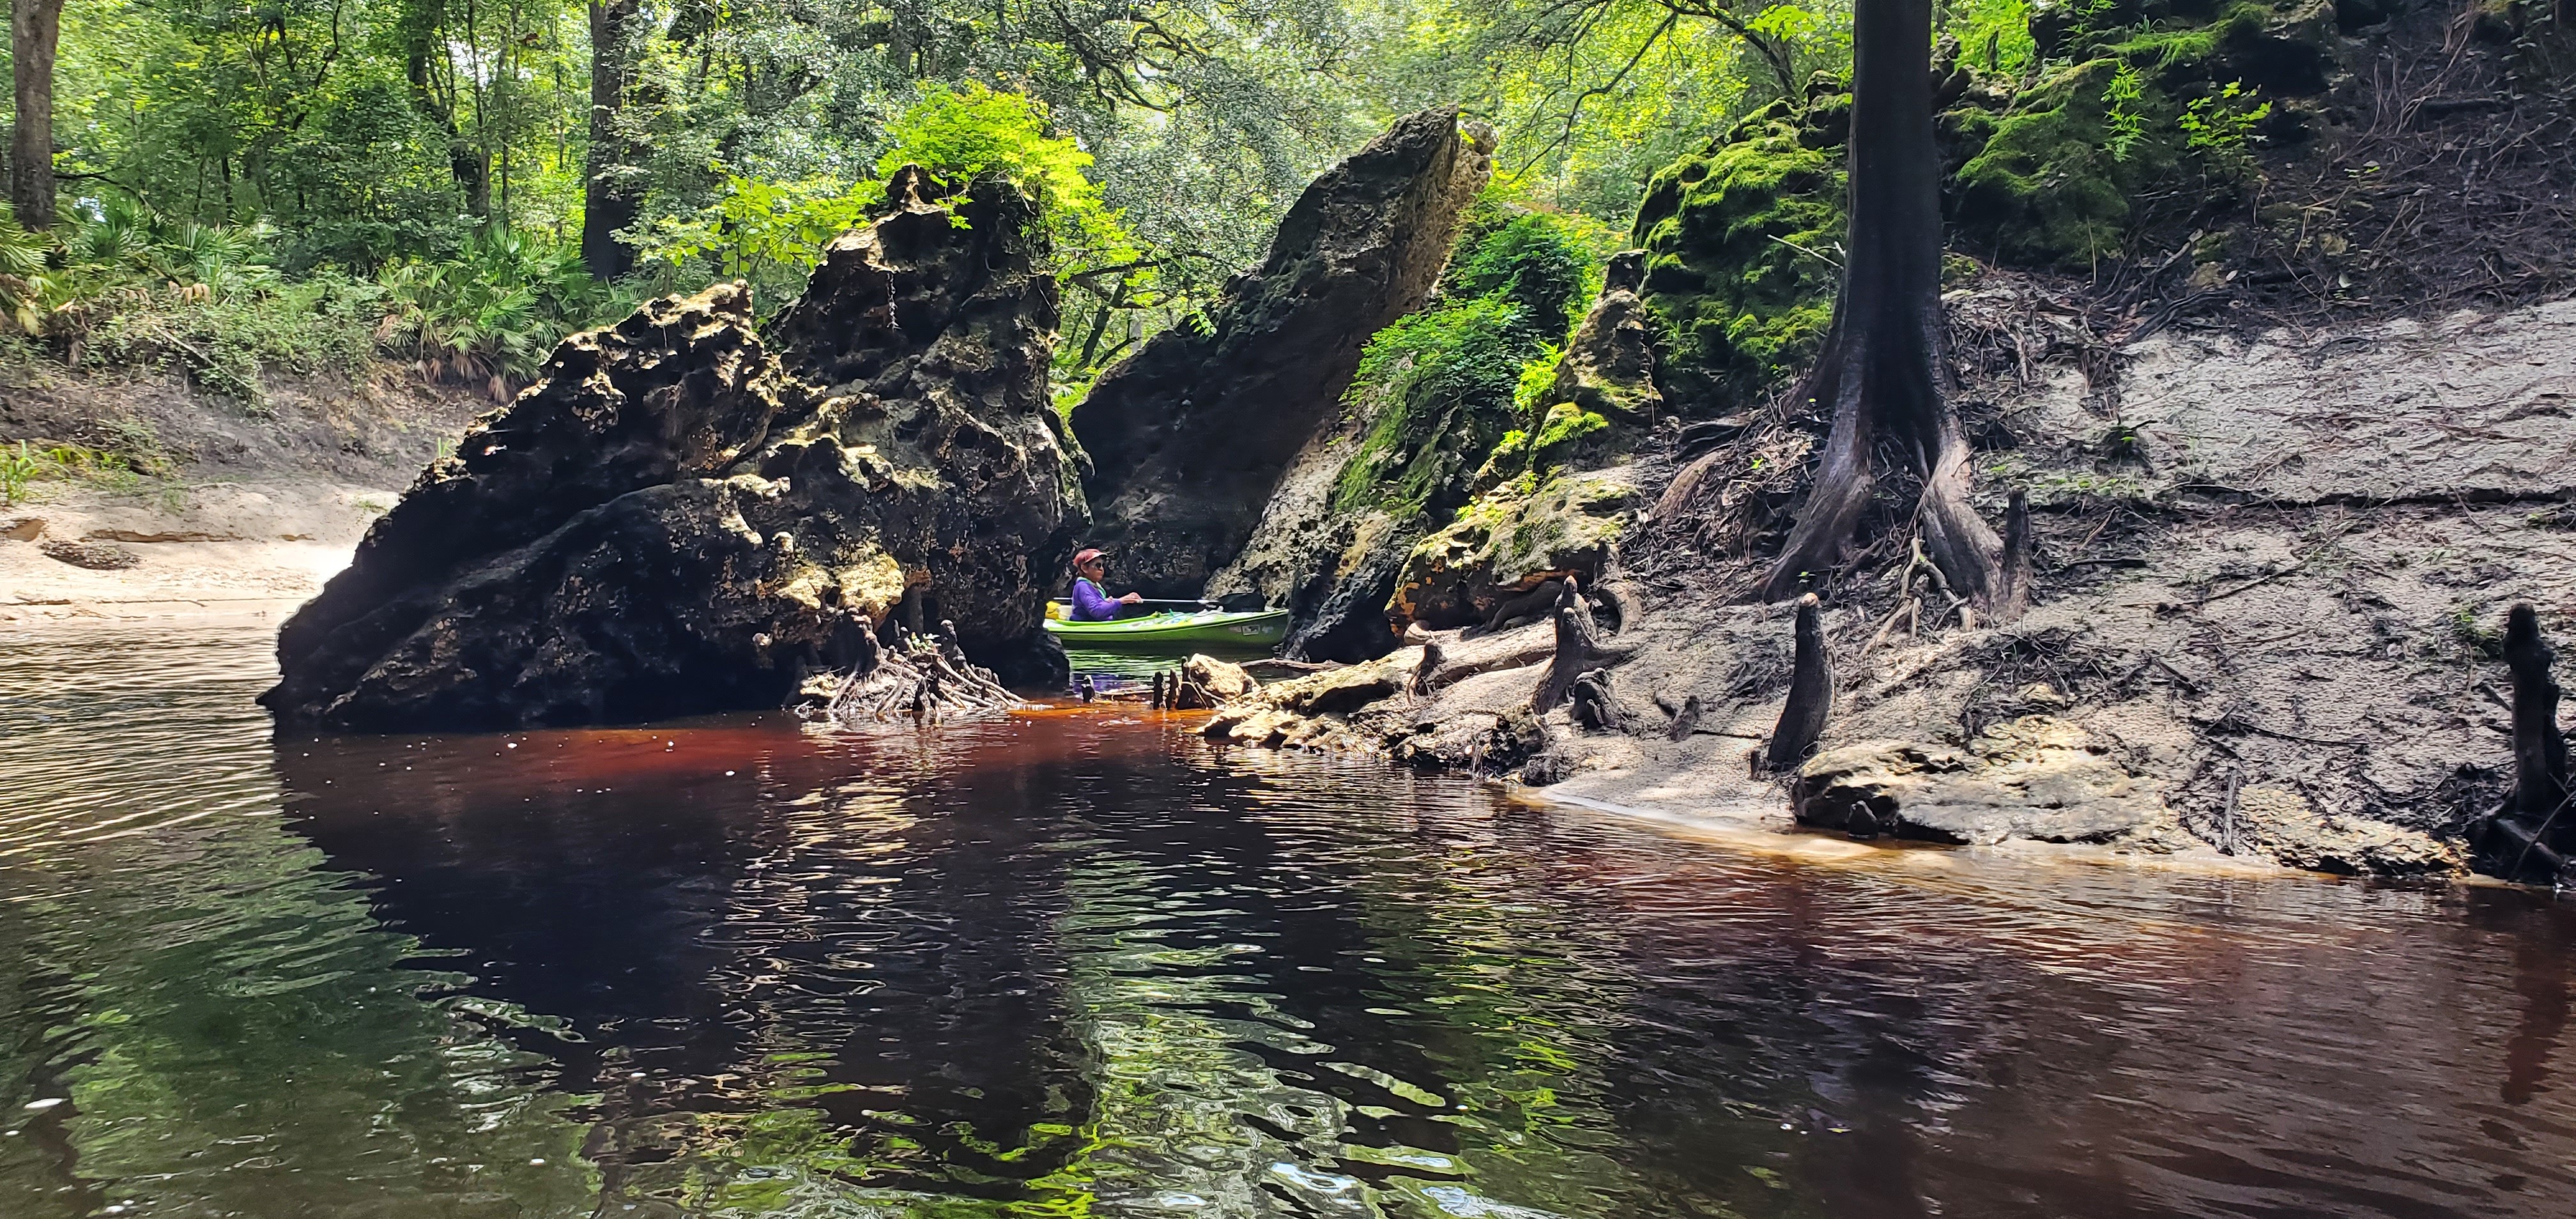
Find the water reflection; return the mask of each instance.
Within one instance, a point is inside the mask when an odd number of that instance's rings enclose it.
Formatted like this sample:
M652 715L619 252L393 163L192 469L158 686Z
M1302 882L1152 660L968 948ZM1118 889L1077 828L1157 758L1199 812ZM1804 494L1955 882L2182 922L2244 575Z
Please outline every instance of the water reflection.
M1361 764L1212 749L1152 715L1091 711L917 737L820 736L778 717L530 735L267 742L245 703L265 673L247 637L141 659L117 647L0 661L0 679L77 669L79 681L6 709L0 772L31 799L0 813L0 1081L10 1104L69 1095L0 1143L0 1214L70 1215L133 1199L144 1213L748 1215L2557 1215L2576 1202L2576 1103L2564 1033L2576 912L2519 893L2240 880L1916 850L1841 864L1695 844L1596 817L1513 806L1472 785Z

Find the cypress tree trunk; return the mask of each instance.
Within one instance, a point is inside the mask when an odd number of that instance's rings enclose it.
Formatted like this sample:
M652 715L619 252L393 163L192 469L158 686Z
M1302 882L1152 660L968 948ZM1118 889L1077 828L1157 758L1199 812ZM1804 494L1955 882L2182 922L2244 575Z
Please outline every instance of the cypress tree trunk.
M639 16L640 0L590 0L588 15L593 57L591 81L592 96L581 246L582 259L592 275L605 280L626 274L634 266L631 248L615 240L614 234L634 223L641 209L637 192L617 174L625 149L616 122L623 105L632 58L630 53Z
M1831 327L1820 358L1796 394L1831 410L1831 428L1812 487L1782 554L1762 579L1762 596L1773 601L1798 594L1802 575L1822 576L1839 565L1869 499L1881 457L1908 462L1922 481L1920 522L1927 554L1955 589L1985 608L2001 590L2001 542L1969 504L1969 449L1948 399L1957 387L1948 363L1940 287L1939 164L1931 126L1930 0L1855 0L1854 97L1849 148L1849 253Z
M21 226L34 232L49 229L55 221L56 183L53 170L53 79L59 39L59 22L62 0L12 0L12 40L15 116L11 145L9 199L14 217Z

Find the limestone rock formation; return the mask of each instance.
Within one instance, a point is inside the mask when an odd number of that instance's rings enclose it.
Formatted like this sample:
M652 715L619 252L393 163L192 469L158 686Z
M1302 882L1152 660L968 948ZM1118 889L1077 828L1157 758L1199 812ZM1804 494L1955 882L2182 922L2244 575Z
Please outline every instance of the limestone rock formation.
M1791 799L1799 822L1871 836L1882 834L1964 843L1992 843L2018 838L2057 842L2107 842L2178 830L2155 783L2133 777L2112 761L2088 749L2084 730L2044 716L2030 716L1990 729L1963 752L1907 742L1865 742L1819 753L1802 766Z
M1459 216L1490 176L1491 133L1477 124L1462 130L1455 107L1412 114L1311 184L1283 220L1264 265L1234 281L1208 316L1208 331L1175 326L1105 373L1072 416L1073 429L1094 465L1085 482L1096 517L1087 540L1119 554L1119 575L1150 597L1194 597L1242 549L1299 451L1334 424L1364 345L1376 331L1425 302L1446 259Z
M1506 487L1482 495L1446 527L1420 540L1406 557L1387 611L1394 618L1436 630L1483 623L1504 603L1563 575L1577 574L1588 582L1598 580L1612 547L1634 522L1641 494L1634 469L1625 466L1556 476L1532 493Z
M1052 281L1035 264L1029 203L1007 185L979 181L963 194L909 168L890 181L886 215L833 243L803 297L774 322L770 344L754 332L747 293L735 285L649 303L619 325L567 339L530 391L484 418L369 531L350 566L280 631L281 682L261 699L289 725L366 730L618 721L779 703L811 668L841 663L900 605L909 619L953 619L968 654L1005 665L1035 638L1046 594L1081 519L1080 499L1049 423L1045 379L1057 309Z
M1208 596L1225 597L1247 592L1293 611L1287 655L1347 661L1369 659L1393 648L1409 618L1400 590L1411 557L1428 534L1524 506L1530 480L1571 465L1590 469L1626 457L1659 413L1660 398L1652 382L1654 340L1636 291L1641 263L1633 251L1612 260L1605 287L1567 344L1553 385L1535 405L1542 424L1533 434L1512 396L1414 392L1395 402L1354 401L1337 424L1312 437L1290 465L1243 551L1209 582ZM1452 255L1453 263L1476 264L1476 226L1471 224ZM1598 553L1562 570L1598 574ZM1555 312L1551 302L1532 302L1533 315ZM1487 502L1468 502L1481 490ZM1577 484L1588 496L1595 483Z
M2260 855L2288 867L2350 875L2461 875L2468 870L2460 849L2422 832L2361 816L2327 817L2298 791L2272 784L2247 784L2238 793L2235 807L2224 816L2218 831L2222 845L2242 854Z

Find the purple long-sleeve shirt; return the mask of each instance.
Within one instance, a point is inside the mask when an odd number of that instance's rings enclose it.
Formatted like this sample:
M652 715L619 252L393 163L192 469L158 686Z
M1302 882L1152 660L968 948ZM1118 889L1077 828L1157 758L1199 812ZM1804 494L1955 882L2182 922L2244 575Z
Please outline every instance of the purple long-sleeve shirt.
M1078 621L1108 621L1118 616L1120 604L1110 597L1094 582L1087 578L1077 578L1073 583L1071 593L1071 617Z

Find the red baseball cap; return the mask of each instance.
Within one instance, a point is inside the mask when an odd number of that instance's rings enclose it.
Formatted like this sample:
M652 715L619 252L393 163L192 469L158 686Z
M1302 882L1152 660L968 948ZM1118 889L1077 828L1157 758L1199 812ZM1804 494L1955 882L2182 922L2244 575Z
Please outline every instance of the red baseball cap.
M1076 553L1070 564L1077 569L1088 565L1092 560L1106 557L1106 551L1094 548L1086 548Z

